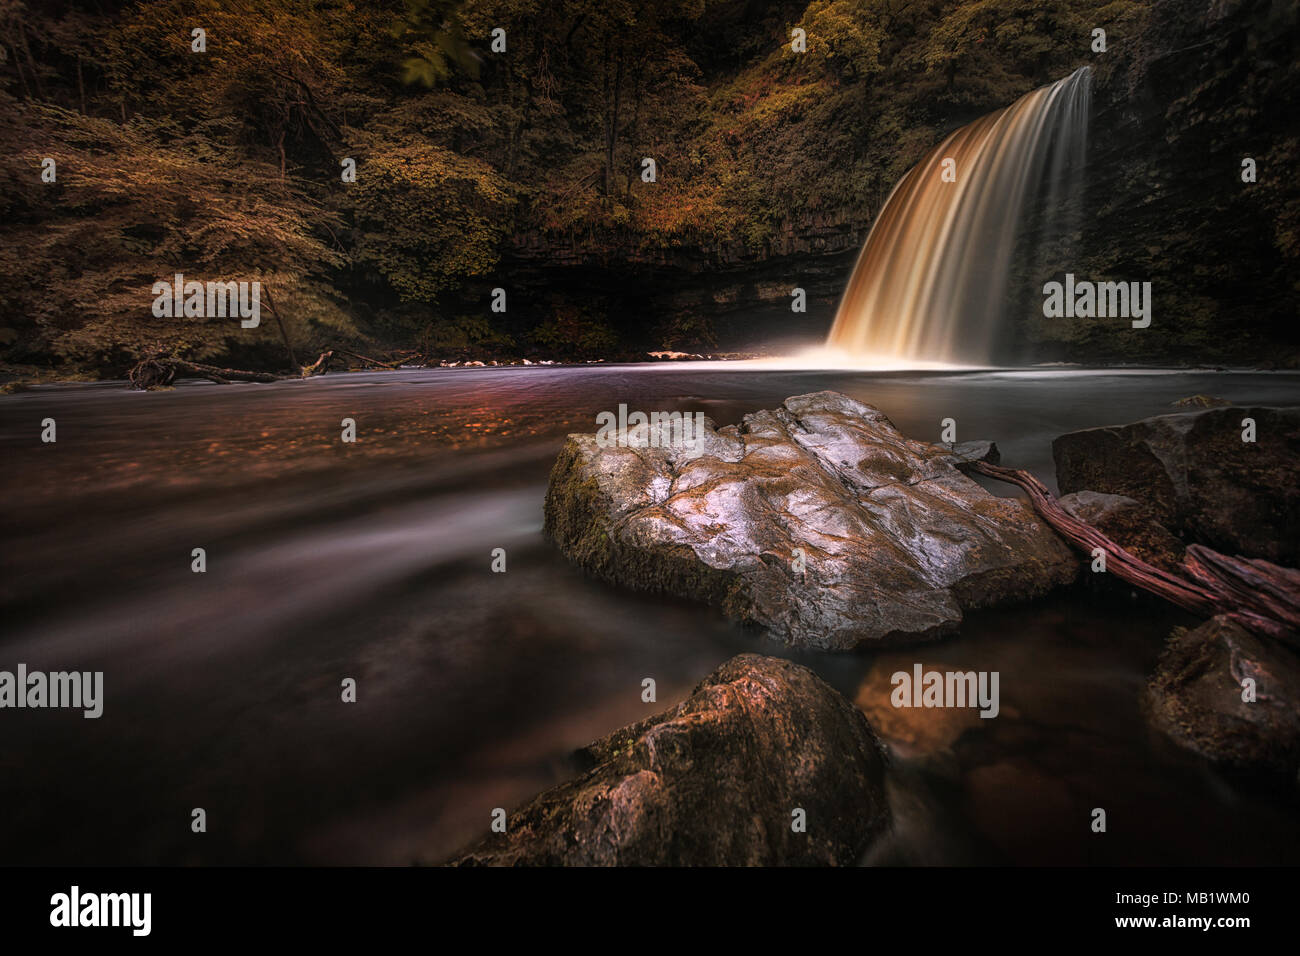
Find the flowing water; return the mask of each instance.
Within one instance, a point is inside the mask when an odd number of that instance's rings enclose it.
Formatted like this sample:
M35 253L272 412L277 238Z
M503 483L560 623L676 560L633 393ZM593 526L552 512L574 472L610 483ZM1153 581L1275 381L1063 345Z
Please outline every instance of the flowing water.
M637 594L589 580L541 537L541 508L548 471L567 431L593 431L596 413L619 407L703 411L723 425L791 395L831 387L882 408L907 435L936 439L940 418L956 416L961 439L996 438L1007 462L1051 479L1050 439L1063 431L1168 412L1171 400L1204 392L1243 402L1296 403L1300 376L1285 374L1048 371L872 374L687 364L423 371L343 375L272 385L184 384L172 391L139 394L114 385L48 387L0 398L5 510L0 668L103 670L106 702L98 721L64 710L0 712L0 860L9 863L208 863L400 864L439 861L486 829L492 807L513 807L572 773L572 749L676 701L719 662L742 651L787 655L783 646L674 596ZM897 830L867 862L1161 863L1300 862L1300 828L1285 793L1231 781L1145 731L1137 695L1170 629L1190 619L1154 600L1087 583L1029 606L971 614L958 637L909 649L839 656L793 655L865 708L895 752L889 780ZM887 708L888 674L914 663L1001 672L1002 715L983 721ZM1090 809L1106 807L1111 831L1102 838L1089 832ZM659 704L641 703L641 679L657 679ZM194 807L207 810L208 833L189 832ZM339 441L343 417L356 419L358 443ZM358 680L357 703L340 702L341 680ZM40 443L41 421L57 420L57 443ZM506 548L507 572L490 572L492 549ZM193 548L206 548L207 573L190 571Z
M929 363L987 364L993 360L999 327L1007 312L1008 272L1027 210L1039 209L1050 221L1037 232L1040 244L1049 236L1070 235L1072 223L1061 212L1061 199L1078 193L1082 181L1091 87L1091 70L1085 66L1059 82L1031 92L1006 109L990 114L948 136L898 182L874 223L839 306L827 346L871 360L874 364Z

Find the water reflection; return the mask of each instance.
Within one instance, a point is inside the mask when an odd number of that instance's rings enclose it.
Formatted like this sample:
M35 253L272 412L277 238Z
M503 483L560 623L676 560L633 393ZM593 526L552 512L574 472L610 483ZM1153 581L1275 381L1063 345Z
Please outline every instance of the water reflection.
M434 371L346 375L273 386L190 386L145 395L103 386L38 389L0 399L6 512L0 665L105 670L105 717L93 722L57 712L7 711L0 721L0 859L23 863L404 863L441 859L484 829L492 806L511 806L569 774L571 749L672 702L721 661L745 649L784 654L783 648L694 605L610 588L578 573L540 538L541 495L564 433L592 429L598 411L629 407L704 412L723 424L797 393L833 387L880 407L909 435L936 439L940 418L956 416L960 438L996 438L1007 461L1051 478L1050 439L1062 431L1169 411L1169 401L1199 392L1247 402L1294 403L1300 376L1220 373L869 373L735 369L715 365ZM892 749L897 833L873 853L873 862L1298 862L1300 835L1285 798L1241 790L1145 735L1136 694L1177 614L1143 598L1066 594L1030 608L973 614L958 638L889 657L796 655L875 717ZM928 665L1001 671L1003 712L996 720L891 722L880 709L879 674L908 659ZM1088 841L1087 809L1102 804L1124 825L1123 840ZM209 839L190 837L189 811L208 809ZM49 415L59 421L58 445L39 444L39 421ZM640 702L643 677L657 678L659 705ZM341 418L357 420L359 442L339 443ZM208 572L190 572L191 548L207 548ZM357 704L339 701L344 676L358 680ZM492 574L490 552L507 549L508 572Z

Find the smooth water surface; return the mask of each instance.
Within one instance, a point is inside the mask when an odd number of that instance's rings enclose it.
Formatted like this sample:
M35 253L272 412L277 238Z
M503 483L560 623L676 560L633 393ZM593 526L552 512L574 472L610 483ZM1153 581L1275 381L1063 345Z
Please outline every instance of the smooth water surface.
M0 668L103 670L106 702L100 720L58 710L0 711L0 860L7 863L254 863L399 864L440 861L486 829L492 807L513 807L572 773L571 750L678 700L720 661L744 650L786 655L781 645L690 602L598 584L570 565L540 535L547 473L566 432L591 431L600 410L702 410L722 425L799 393L834 388L881 408L909 436L937 441L941 418L956 418L959 439L996 439L1006 465L1029 468L1052 483L1050 441L1061 432L1172 411L1170 401L1201 392L1248 403L1296 404L1300 375L1283 373L1087 371L869 373L793 371L713 364L428 370L340 375L273 385L190 385L144 394L114 384L44 387L0 398L5 510ZM972 614L957 637L915 648L844 656L795 655L869 712L895 751L890 783L897 829L866 861L933 863L1300 863L1300 825L1286 794L1230 782L1144 730L1137 696L1170 628L1193 620L1149 598L1090 582L1030 606ZM928 668L999 670L1003 713L995 720L887 710L888 674L920 661ZM1090 833L1091 808L1107 808L1109 833ZM659 703L641 703L642 678L657 679ZM190 833L192 808L207 810L208 833ZM57 420L57 444L41 444L41 420ZM358 702L340 702L340 682L357 679ZM356 419L358 442L341 443L341 419ZM507 549L507 573L490 572L492 549ZM207 573L191 572L191 550L206 548Z

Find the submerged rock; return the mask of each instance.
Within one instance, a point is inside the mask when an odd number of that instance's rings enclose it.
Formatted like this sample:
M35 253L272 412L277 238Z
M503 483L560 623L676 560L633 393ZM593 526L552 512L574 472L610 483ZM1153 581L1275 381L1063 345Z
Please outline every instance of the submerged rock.
M781 408L746 414L741 425L718 428L706 419L697 447L668 442L666 427L629 429L627 447L600 443L594 435L570 435L552 471L545 506L545 531L568 557L597 576L619 584L708 601L739 620L765 627L792 645L841 650L872 642L930 637L957 627L965 609L1030 598L1073 579L1079 563L1067 547L1020 500L995 497L958 470L953 450L904 438L880 411L840 394L823 392L787 398Z
M1073 517L1094 527L1135 556L1157 567L1173 572L1179 572L1185 549L1181 541L1158 521L1150 509L1131 498L1119 495L1105 494L1089 491L1080 491L1059 498L1060 506Z
M877 659L872 668L859 685L854 702L864 714L880 740L897 756L907 759L929 758L951 753L953 745L968 731L979 729L984 722L975 706L953 706L937 707L895 706L893 699L896 686L892 676L900 671L910 674L913 664L898 655L888 655ZM949 666L931 659L926 665L926 671L961 672L968 668Z
M1201 394L1197 394L1170 403L1173 407L1186 408L1200 408L1223 407L1232 406L1232 402L1218 397Z
M1282 646L1258 638L1221 615L1192 630L1180 630L1171 637L1144 694L1143 707L1151 724L1178 743L1214 762L1238 770L1296 775L1300 768L1300 659ZM1256 700L1243 701L1243 679L1254 679Z
M579 778L543 793L508 817L507 832L489 835L454 862L458 865L844 865L853 864L891 822L883 785L883 754L863 714L808 669L784 660L746 654L730 659L697 686L683 703L593 743L581 754L595 765ZM795 832L795 810L802 810L807 830Z
M1300 553L1300 408L1228 407L1160 416L1125 425L1082 430L1061 435L1053 444L1058 484L1063 494L1086 490L1130 497L1149 507L1159 522L1182 538L1200 542L1220 551L1294 566ZM1254 420L1254 441L1243 441L1244 419Z

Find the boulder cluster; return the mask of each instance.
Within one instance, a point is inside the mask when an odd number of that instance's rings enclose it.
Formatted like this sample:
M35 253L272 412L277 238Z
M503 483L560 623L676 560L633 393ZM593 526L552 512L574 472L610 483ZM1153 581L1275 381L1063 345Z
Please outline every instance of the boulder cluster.
M616 443L570 434L553 468L545 504L545 531L562 553L594 576L619 585L695 599L801 650L836 652L929 640L958 629L968 609L1021 602L1072 582L1086 564L1021 500L995 496L962 472L963 462L998 460L989 441L947 447L906 438L879 410L836 392L796 396L721 429L706 419L702 438L682 447L647 423L630 429ZM859 862L892 823L885 787L888 757L863 713L878 713L878 701L853 704L805 667L777 658L742 653L705 678L681 704L590 744L578 755L587 770L511 813L508 826L457 855L456 865L845 865ZM1052 445L1063 508L1147 562L1177 575L1187 543L1199 543L1233 554L1294 566L1300 544L1300 409L1214 407L1062 435ZM1248 632L1223 616L1174 632L1142 696L1149 723L1172 740L1223 767L1296 779L1300 768L1300 661L1292 648Z

